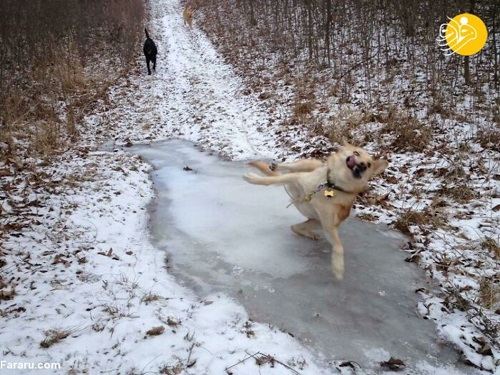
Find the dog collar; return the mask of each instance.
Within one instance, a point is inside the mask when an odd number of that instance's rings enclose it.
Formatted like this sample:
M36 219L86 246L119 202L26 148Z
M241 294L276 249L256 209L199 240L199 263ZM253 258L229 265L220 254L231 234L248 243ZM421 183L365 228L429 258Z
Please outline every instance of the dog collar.
M324 196L328 198L332 198L336 195L334 191L335 190L348 194L355 194L353 193L345 190L337 185L331 181L330 174L330 169L328 169L327 174L327 182L324 184L319 185L315 190L307 194L304 198L304 200L308 202L312 200L313 196L317 193L323 190L324 190Z
M333 182L332 181L330 177L331 177L331 171L329 168L327 171L327 179L326 177L327 183L323 186L325 186L330 190L334 189L348 194L355 194L344 189L340 187ZM325 196L327 196L326 193L325 191Z

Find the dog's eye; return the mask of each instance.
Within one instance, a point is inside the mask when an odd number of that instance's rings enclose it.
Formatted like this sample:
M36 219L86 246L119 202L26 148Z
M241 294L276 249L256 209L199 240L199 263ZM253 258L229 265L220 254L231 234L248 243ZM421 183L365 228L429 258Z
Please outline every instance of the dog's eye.
M356 156L360 156L359 152L355 151L352 153Z
M371 163L369 163L367 164L368 168L371 168Z

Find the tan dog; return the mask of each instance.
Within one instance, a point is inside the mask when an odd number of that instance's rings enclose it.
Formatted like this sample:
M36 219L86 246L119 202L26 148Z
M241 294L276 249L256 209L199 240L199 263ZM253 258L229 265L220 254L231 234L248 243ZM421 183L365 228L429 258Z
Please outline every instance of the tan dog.
M191 6L192 5L186 5L184 9L183 14L184 25L188 25L191 30L192 28L193 14L193 10Z
M318 239L319 235L312 231L321 228L332 247L332 270L337 279L342 279L344 274L344 250L338 234L338 227L348 216L357 195L367 189L370 178L383 172L389 164L386 160L372 158L366 151L361 148L346 143L335 153L331 154L325 162L313 159L305 159L290 163L273 164L269 165L263 162L253 162L249 163L267 176L262 176L252 173L245 174L243 178L250 183L260 185L284 185L295 206L308 220L302 223L294 225L290 228L297 234L313 239Z

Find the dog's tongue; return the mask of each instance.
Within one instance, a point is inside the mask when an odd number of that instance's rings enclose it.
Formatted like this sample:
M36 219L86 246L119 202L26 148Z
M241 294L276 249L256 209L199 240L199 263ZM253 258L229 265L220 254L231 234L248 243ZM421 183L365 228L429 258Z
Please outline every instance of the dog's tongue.
M355 167L356 163L355 157L352 155L347 159L346 163L348 167L348 168L353 169Z

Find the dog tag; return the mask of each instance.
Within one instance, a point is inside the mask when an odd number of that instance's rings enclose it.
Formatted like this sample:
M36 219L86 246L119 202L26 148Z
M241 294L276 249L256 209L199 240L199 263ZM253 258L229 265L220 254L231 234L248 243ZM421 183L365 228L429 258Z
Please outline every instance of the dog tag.
M333 190L332 189L328 189L324 191L324 196L328 198L331 198L335 196L335 194Z

